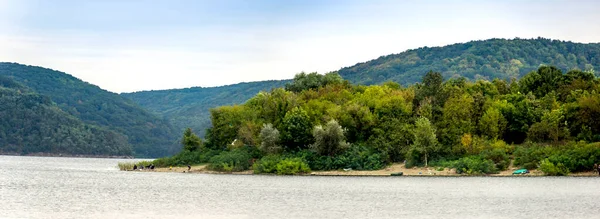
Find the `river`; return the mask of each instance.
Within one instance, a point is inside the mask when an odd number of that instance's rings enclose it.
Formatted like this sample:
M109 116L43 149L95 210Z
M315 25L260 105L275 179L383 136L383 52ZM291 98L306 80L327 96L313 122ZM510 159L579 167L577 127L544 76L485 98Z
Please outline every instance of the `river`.
M600 218L600 178L588 177L381 177L270 176L250 175L224 175L142 172L120 172L117 167L118 159L34 157L0 156L0 218L284 218L288 219L295 218Z

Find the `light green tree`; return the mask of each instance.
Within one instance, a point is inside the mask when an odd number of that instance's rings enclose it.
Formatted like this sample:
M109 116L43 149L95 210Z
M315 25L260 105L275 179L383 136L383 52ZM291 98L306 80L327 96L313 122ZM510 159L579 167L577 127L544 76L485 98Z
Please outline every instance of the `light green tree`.
M199 151L201 148L202 142L200 138L192 132L191 128L187 128L184 132L183 139L182 137L181 143L183 146L184 150L191 151Z
M499 109L494 108L490 107L485 112L480 120L479 127L480 133L492 139L496 139L500 137L506 128L507 122L503 115L501 113Z
M423 157L426 167L428 164L428 160L431 155L439 150L439 146L435 132L436 132L435 128L427 118L423 117L417 119L415 124L414 137L413 149L423 155Z

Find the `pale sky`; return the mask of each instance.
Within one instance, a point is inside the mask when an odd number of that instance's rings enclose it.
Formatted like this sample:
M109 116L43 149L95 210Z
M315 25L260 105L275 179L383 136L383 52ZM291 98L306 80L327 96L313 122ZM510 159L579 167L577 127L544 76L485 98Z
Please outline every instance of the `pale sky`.
M107 90L119 93L144 90L153 90L199 86L207 87L254 81L291 78L300 71L325 73L390 54L424 46L437 46L490 38L532 38L541 37L579 42L600 42L600 1L517 0L495 1L480 1L338 0L260 1L238 0L0 0L0 62L15 62L60 70Z

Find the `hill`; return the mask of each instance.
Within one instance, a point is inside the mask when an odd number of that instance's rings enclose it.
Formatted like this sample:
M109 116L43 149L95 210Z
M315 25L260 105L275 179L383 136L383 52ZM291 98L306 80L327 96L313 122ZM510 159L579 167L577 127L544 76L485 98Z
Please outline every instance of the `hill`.
M44 153L74 155L98 155L103 156L132 155L132 150L125 136L96 126L86 124L58 108L47 96L37 94L8 78L0 76L0 117L4 119L0 123L0 153L21 154Z
M178 135L168 122L145 110L130 100L116 94L103 90L96 86L85 82L65 73L49 69L12 63L0 63L0 75L15 81L36 94L49 98L61 110L88 125L113 131L126 136L128 142L132 147L134 155L138 157L157 157L174 153L178 148L175 140Z
M169 120L172 125L181 133L188 126L201 136L204 136L206 130L210 125L210 116L209 109L223 105L241 104L261 91L269 91L273 88L282 87L288 82L287 80L279 81L267 81L243 83L218 87L214 87L206 88L198 87L182 89L176 89L153 91L145 91L130 93L123 93L122 96L130 99L149 110L160 115Z
M518 78L531 71L535 70L541 65L550 65L567 70L577 68L583 70L599 69L600 65L600 43L594 43L586 44L540 38L534 39L517 39L512 40L502 39L493 39L456 44L440 47L425 47L406 51L398 54L386 55L370 61L343 68L338 71L343 78L355 83L366 84L379 84L386 81L392 81L407 85L417 82L429 71L440 72L445 78L462 77L469 79L484 79L489 80L497 78L503 79Z
M439 71L445 78L464 77L470 80L499 78L503 79L518 78L542 65L552 65L565 70L576 68L584 70L600 69L600 43L586 44L539 38L537 39L493 39L456 44L440 47L427 47L409 50L401 53L384 56L377 59L340 69L338 73L345 79L358 84L378 84L388 81L393 81L406 85L421 81L422 77L429 71ZM263 90L267 91L274 87L282 87L287 81L266 81L262 82L243 83L215 88L196 88L155 91L149 91L121 94L144 107L167 118L180 130L186 127L191 127L202 136L210 126L208 109L216 106L238 104L243 103L259 91Z

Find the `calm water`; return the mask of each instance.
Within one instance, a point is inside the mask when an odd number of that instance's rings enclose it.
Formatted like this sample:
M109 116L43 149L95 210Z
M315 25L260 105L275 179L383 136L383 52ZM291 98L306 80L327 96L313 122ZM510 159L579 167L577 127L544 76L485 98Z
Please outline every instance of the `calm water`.
M600 218L600 178L497 178L483 177L461 178L369 177L302 177L219 175L171 173L119 172L116 167L119 159L64 158L25 157L0 156L0 218L515 218Z

